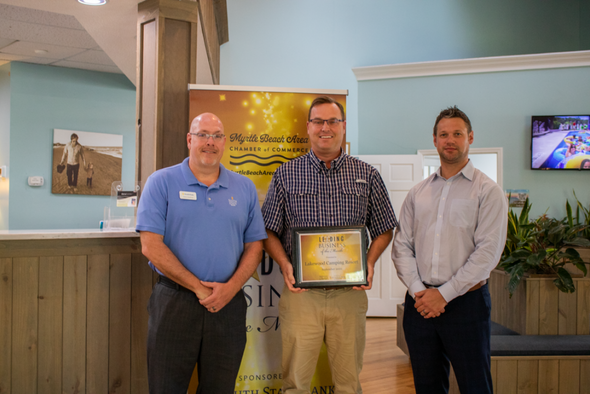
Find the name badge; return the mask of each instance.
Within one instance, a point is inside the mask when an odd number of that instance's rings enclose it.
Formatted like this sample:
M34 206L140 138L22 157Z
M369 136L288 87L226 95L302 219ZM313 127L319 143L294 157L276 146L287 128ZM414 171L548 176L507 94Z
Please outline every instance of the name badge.
M192 192L180 191L179 194L180 195L180 199L187 200L197 200L197 196L195 192Z

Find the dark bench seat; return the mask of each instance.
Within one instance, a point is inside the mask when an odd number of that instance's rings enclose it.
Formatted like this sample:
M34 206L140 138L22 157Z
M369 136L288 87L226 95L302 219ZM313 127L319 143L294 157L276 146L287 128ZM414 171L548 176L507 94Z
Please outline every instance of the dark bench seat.
M520 335L516 336L512 335L492 335L491 340L491 353L492 357L507 356L573 356L590 355L590 335Z

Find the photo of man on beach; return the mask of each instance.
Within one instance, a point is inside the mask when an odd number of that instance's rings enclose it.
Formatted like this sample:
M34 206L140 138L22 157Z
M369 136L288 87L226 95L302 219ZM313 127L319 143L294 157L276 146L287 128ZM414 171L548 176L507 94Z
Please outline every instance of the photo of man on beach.
M53 148L52 183L52 194L104 195L111 195L111 186L113 182L122 180L122 149L123 139L122 135L68 130L54 129Z

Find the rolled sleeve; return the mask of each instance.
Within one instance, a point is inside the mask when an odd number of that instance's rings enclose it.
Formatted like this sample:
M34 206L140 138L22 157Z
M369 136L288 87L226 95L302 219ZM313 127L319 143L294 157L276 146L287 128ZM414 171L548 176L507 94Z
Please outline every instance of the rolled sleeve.
M167 189L164 178L157 173L153 173L147 180L140 198L138 206L136 232L147 231L161 235L165 235L168 198Z
M264 223L262 216L257 194L253 182L250 185L250 207L247 226L244 235L244 243L248 243L262 240L267 238Z
M284 226L285 194L280 177L280 172L277 170L273 177L269 186L267 194L261 210L264 223L264 226L268 229L273 231L280 235L282 233Z

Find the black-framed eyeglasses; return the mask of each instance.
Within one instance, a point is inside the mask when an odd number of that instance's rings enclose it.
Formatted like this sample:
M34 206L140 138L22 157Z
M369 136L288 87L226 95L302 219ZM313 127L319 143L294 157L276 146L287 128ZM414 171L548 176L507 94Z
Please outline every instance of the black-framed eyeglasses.
M328 126L331 127L336 127L339 123L344 121L341 119L334 118L323 120L325 119L315 118L310 120L313 126L318 127L322 127L327 121Z
M223 140L226 136L225 135L220 133L214 134L210 134L199 132L195 133L189 133L190 135L194 135L198 139L203 141L207 141L209 138L213 138L214 142L219 142Z

